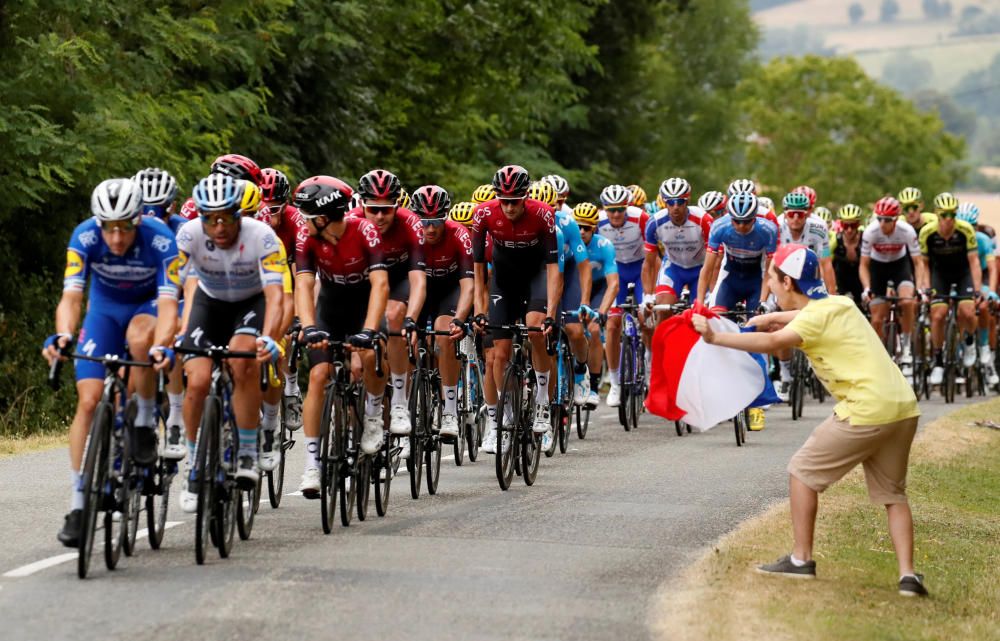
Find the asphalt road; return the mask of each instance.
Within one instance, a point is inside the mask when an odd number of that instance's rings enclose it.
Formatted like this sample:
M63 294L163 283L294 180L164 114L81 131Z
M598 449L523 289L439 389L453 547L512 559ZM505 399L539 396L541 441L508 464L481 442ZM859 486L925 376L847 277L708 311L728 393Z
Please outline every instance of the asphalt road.
M379 519L371 506L368 521L322 534L319 503L289 494L276 511L263 501L250 541L236 541L232 557L222 561L212 548L206 566L195 566L193 519L171 504L170 520L178 524L167 531L162 550L154 551L141 541L136 556L122 559L118 569L109 573L96 546L89 579L76 579L74 552L60 546L55 536L68 505L67 453L60 449L0 460L0 636L4 640L253 639L322 638L434 640L463 639L647 639L649 600L704 549L740 522L787 496L785 466L789 457L833 406L807 401L804 419L793 423L785 406L770 409L765 432L749 434L747 446L737 448L728 422L706 433L676 437L673 426L647 414L636 432L625 434L608 408L599 409L584 442L571 437L569 453L542 460L536 485L527 488L516 476L510 492L499 491L490 455L459 468L444 460L439 495L410 499L405 472L394 480L389 514ZM290 452L286 493L297 488L303 453L301 444ZM925 422L951 409L937 400L923 404Z

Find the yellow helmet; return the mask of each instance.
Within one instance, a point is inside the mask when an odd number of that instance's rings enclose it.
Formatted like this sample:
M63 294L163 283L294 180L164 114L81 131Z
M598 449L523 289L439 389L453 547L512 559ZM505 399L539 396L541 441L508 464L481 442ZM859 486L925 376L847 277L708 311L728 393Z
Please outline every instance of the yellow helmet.
M899 202L904 206L916 204L922 200L922 193L918 188L912 187L907 187L899 192L898 197Z
M554 208L558 196L553 186L548 181L540 180L530 184L527 195L528 197L542 202Z
M658 194L655 200L655 204L656 204L658 210L661 210L666 209L666 204L662 197Z
M643 207L647 201L647 195L643 188L636 184L634 184L627 187L632 194L632 202L631 204L637 207Z
M950 212L956 212L959 205L958 199L952 194L948 192L944 192L935 196L934 203L935 213Z
M399 196L397 200L397 207L408 209L411 203L410 195L405 188L401 188Z
M584 202L576 205L573 210L574 218L578 224L593 226L598 225L599 215L599 210L597 206L588 202Z
M242 188L242 193L239 203L239 211L240 215L255 216L260 206L262 198L262 190L255 184L248 180L241 180L242 185L238 185L238 189Z
M476 205L474 202L464 201L454 204L449 213L449 219L466 226L471 226Z
M472 194L472 199L473 203L478 204L494 199L496 196L495 188L489 184L483 184L476 188Z
M837 214L838 219L842 221L861 221L864 215L860 207L849 202L840 208Z

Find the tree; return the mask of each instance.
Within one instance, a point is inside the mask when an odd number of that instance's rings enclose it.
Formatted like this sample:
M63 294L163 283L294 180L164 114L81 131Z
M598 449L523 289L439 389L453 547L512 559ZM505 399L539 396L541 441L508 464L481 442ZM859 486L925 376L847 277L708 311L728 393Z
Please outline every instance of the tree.
M961 163L965 146L961 139L944 131L940 118L934 113L923 113L893 89L875 83L853 59L809 57L775 59L742 83L745 134L761 142L749 147L745 160L745 172L768 184L782 184L787 187L805 183L815 187L824 199L860 202L869 202L906 184L920 184L927 194L952 188L964 172Z
M923 111L936 113L943 123L945 131L968 140L972 138L976 131L977 125L976 113L962 108L948 95L932 89L925 89L914 93L911 97L917 108Z
M888 85L904 93L911 93L923 87L932 79L934 68L932 63L928 59L916 57L908 51L903 50L895 54L887 60L883 68L882 79Z
M861 22L864 16L864 7L858 2L853 2L848 9L848 14L850 22L855 25Z
M897 0L883 0L880 7L880 21L885 22L892 22L896 20L900 9Z

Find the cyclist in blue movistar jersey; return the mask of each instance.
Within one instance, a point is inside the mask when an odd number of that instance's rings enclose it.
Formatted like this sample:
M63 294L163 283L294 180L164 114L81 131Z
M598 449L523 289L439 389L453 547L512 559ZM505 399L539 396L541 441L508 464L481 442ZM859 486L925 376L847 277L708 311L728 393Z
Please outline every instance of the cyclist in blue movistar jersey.
M46 340L42 354L51 363L63 357L59 351L68 349L83 310L84 289L90 279L87 309L77 341L76 352L90 356L125 355L127 342L129 355L132 360L146 360L153 356L159 369L167 367L173 359L173 352L165 346L170 344L177 323L178 257L176 244L169 228L158 220L142 217L142 188L129 177L104 180L92 193L91 208L94 216L76 227L69 242L62 297L56 311L56 333ZM58 538L67 547L78 546L83 500L80 473L82 457L93 415L102 394L105 369L100 363L76 361L78 402L70 431L70 457L73 480L71 507ZM157 436L154 429L155 383L152 371L136 367L131 374L137 394L137 409L132 442L132 458L141 465L153 464L157 456Z
M993 289L997 281L996 244L986 231L981 230L979 223L979 207L971 202L964 202L959 205L957 212L958 219L966 221L976 229L977 252L983 277L981 288L983 298L979 303L979 324L977 335L980 351L979 355L981 363L987 369L987 383L992 386L1000 382L1000 377L996 373L993 361L993 353L995 349L995 316L989 312L989 305L997 303L1000 299ZM992 335L994 344L989 344Z

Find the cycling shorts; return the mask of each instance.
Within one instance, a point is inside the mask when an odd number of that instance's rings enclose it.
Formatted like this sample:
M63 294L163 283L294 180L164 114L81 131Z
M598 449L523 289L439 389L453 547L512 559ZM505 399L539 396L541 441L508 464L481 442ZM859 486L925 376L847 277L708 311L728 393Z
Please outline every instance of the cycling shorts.
M620 287L616 299L616 306L609 311L613 315L621 315L621 309L617 306L624 303L628 294L628 287L629 283L634 283L635 287L634 294L636 303L641 304L643 295L641 279L641 273L644 260L628 263L617 262Z
M664 260L656 284L656 294L669 294L678 299L686 286L693 299L697 294L698 281L702 265L686 268L682 267Z
M366 284L346 286L329 286L321 287L316 307L316 327L320 330L327 332L333 341L344 341L348 336L358 333L363 329L369 301L370 285ZM308 349L308 356L311 368L321 363L331 363L329 350Z
M759 305L762 280L762 273L738 271L728 272L724 267L720 272L714 293L712 304L713 307L729 310L733 309L737 303L744 302L748 310L754 310Z
M420 315L417 321L419 327L424 328L429 320L432 324L435 319L441 316L454 317L456 312L460 297L460 286L457 279L442 279L446 282L437 283L432 279L428 279L427 294Z
M227 346L234 335L244 335L259 336L263 328L266 305L264 294L260 292L240 301L225 301L213 298L198 287L190 304L191 308L187 331L182 342L182 348L204 348L212 346ZM187 355L185 359L198 357Z
M545 312L547 305L547 269L543 265L529 281L523 283L518 287L509 285L502 288L497 285L495 271L490 284L490 300L488 316L490 324L510 324L523 322L526 314L530 312ZM509 339L513 337L513 332L501 330L492 330L494 339Z
M407 304L410 291L410 284L408 276L409 272L389 271L389 285L390 289L388 299L390 301L395 301Z
M77 352L96 357L108 355L117 355L123 358L127 357L126 350L126 330L134 317L144 314L157 316L156 299L143 302L133 303L120 303L103 300L93 301L86 314L78 337ZM107 369L100 363L78 360L75 363L75 373L77 381L88 379L104 379Z
M930 278L931 286L935 291L937 296L945 296L950 293L951 285L955 284L959 300L971 300L975 297L971 272L968 270L957 278L954 275L937 272L932 269ZM947 301L935 301L934 304L945 304Z
M601 304L602 303L607 290L607 280L604 278L594 282L593 281L591 295L590 306L593 310L598 311Z
M564 322L568 324L580 323L575 313L579 308L581 303L582 293L580 285L579 273L574 262L567 262L564 269L563 276L563 292L561 300L561 309L568 314L564 318Z
M879 298L885 295L889 281L893 281L895 289L905 285L913 286L913 277L912 264L908 255L894 261L886 262L870 261L871 291L876 304L881 302Z

